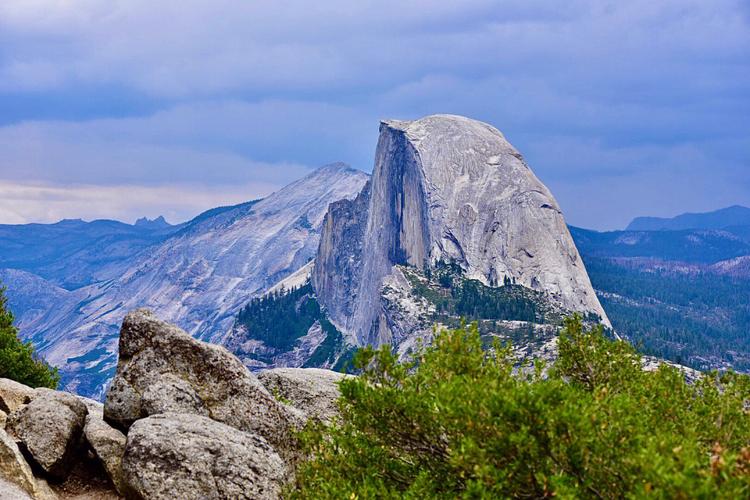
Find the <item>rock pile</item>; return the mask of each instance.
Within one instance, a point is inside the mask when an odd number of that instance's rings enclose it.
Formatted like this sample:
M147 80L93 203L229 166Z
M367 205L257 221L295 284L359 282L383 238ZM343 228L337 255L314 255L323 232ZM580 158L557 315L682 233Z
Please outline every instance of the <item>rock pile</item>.
M126 316L121 329L118 368L104 405L72 394L44 389L34 389L0 378L0 498L127 498L160 499L276 498L292 475L299 454L294 433L310 418L328 422L336 418L337 383L343 375L319 369L277 369L255 376L224 348L195 340L185 332L154 317L148 310L137 310Z

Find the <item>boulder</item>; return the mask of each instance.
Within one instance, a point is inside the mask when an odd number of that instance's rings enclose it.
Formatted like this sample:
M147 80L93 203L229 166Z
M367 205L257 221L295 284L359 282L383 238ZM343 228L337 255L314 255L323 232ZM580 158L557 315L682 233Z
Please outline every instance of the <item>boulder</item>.
M31 403L11 414L7 426L8 430L21 444L32 458L47 474L57 479L64 479L74 463L74 458L80 449L82 433L88 411L86 405L72 394L45 389L37 389L35 396Z
M0 378L0 409L6 413L9 414L27 404L34 398L35 393L34 389L10 379Z
M102 403L92 399L80 396L76 396L87 408L89 415L95 415L102 419L103 419L103 405Z
M14 498L13 494L20 498L28 498L28 496L39 499L53 499L57 496L52 492L47 484L42 480L35 478L29 465L24 458L17 445L5 431L0 429L0 498Z
M289 471L281 458L267 441L258 435L244 432L202 416L172 413L152 416L135 422L129 430L122 466L125 480L133 495L155 500L194 499L217 499L221 498L248 499L278 498L281 487L288 478Z
M125 495L126 490L121 465L126 443L126 437L123 433L107 424L102 418L102 414L90 413L86 417L86 421L84 429L84 435L94 453L100 461L117 491L120 495Z
M155 377L153 383L146 388L141 398L142 411L148 415L163 413L185 413L209 416L208 410L201 399L191 385L186 381L173 374L168 373Z
M0 429L5 429L6 424L7 420L7 415L4 411L0 410Z
M148 310L138 310L128 314L123 322L119 342L119 359L115 377L106 396L104 411L105 420L125 430L136 421L154 414L170 411L210 416L213 420L224 423L240 430L258 434L270 442L285 458L292 460L297 454L292 430L303 423L294 413L279 403L245 367L240 361L223 347L198 341L180 329L159 320Z
M14 484L0 478L0 498L7 500L33 500L31 496L27 493L18 487Z
M313 418L329 423L339 415L337 401L340 395L338 384L347 375L329 370L313 368L277 368L263 371L258 374L258 378L268 391L276 397L302 411L309 418Z

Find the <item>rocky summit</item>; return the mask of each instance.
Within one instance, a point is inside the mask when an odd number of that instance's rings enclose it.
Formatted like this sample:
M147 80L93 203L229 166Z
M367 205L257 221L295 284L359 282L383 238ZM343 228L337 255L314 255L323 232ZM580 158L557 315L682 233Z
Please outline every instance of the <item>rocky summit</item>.
M554 342L554 330L544 325L560 326L564 316L577 311L593 322L610 323L599 302L556 200L502 133L490 125L460 116L436 115L413 121L382 121L372 177L355 199L342 199L331 204L323 222L317 255L307 284L293 283L273 288L278 292L270 299L246 307L225 344L241 356L248 366L339 366L354 346L390 344L406 355L422 340L429 341L434 325L454 326L462 318L481 321L482 333L528 343L530 339L540 345ZM309 314L294 333L278 332L262 316L270 310L292 314L311 311L310 300L316 300L321 313ZM291 297L279 298L280 291L296 287ZM280 335L292 336L279 342Z
M368 186L355 201L343 200L333 205L326 218L313 277L313 284L319 300L329 313L330 319L357 344L392 342L394 334L392 320L384 309L380 298L384 280L395 272L394 266L401 264L421 269L443 261L457 264L467 278L489 285L501 284L506 277L530 289L543 292L568 310L596 313L606 322L606 316L598 301L558 205L550 192L535 176L520 154L498 130L484 123L458 116L437 115L410 122L390 120L382 122L372 178ZM340 263L351 262L345 275L340 271Z
M0 380L0 498L27 499L87 498L106 499L126 498L141 499L276 499L292 476L301 455L294 435L309 419L330 423L337 418L338 383L343 375L325 370L281 370L255 375L223 347L198 341L179 328L159 320L150 311L138 310L127 315L122 326L116 376L103 404L65 392L30 388L5 379Z

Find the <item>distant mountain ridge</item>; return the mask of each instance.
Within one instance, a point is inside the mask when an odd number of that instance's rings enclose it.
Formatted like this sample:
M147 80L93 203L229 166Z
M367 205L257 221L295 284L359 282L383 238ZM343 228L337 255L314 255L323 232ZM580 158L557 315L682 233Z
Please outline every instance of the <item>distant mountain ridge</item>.
M161 217L151 222L144 218L134 225L107 219L86 222L80 219L66 219L53 224L0 225L0 268L18 269L35 274L67 290L73 290L93 283L114 273L117 263L130 258L145 248L161 241L182 228L184 224L170 225Z
M704 263L708 264L750 254L750 242L742 238L729 230L655 230L651 231L635 230L600 232L571 226L570 230L581 253L589 256L609 258L618 257L654 258L691 263Z
M700 369L733 369L750 373L750 229L750 225L745 225L748 209L736 206L704 214L685 214L674 219L640 218L630 225L639 230L600 232L573 227L569 228L587 266L594 287L616 330L641 347L646 353Z
M22 336L33 341L42 355L51 363L61 368L65 388L88 396L101 397L106 383L112 375L117 357L118 331L124 315L134 308L149 307L161 317L177 324L196 337L217 342L229 331L240 308L253 297L305 265L316 253L323 217L330 203L356 195L368 178L367 174L343 164L332 164L319 169L263 199L207 211L185 224L166 228L158 219L133 226L113 221L77 222L66 221L57 225L38 225L34 229L47 236L37 245L26 227L6 228L0 236L0 276L8 287L9 304L17 312ZM103 255L118 248L108 245L113 236L140 234L144 231L154 236L136 245L128 238L120 253L128 257L105 262L97 269L98 261L87 261L96 256L97 248ZM80 272L75 266L80 261L88 264L82 270L88 277L80 287L61 288L57 283L70 284L69 274ZM48 243L57 237L71 239L71 249L56 256L49 253ZM18 266L18 255L38 247L24 262L26 269ZM34 295L44 299L36 305ZM12 251L6 241L15 244ZM80 242L73 241L83 234ZM78 257L83 252L87 259Z
M750 226L750 208L736 205L705 213L685 213L672 218L646 217L637 217L627 226L626 231L654 231L700 229L722 229L734 226Z

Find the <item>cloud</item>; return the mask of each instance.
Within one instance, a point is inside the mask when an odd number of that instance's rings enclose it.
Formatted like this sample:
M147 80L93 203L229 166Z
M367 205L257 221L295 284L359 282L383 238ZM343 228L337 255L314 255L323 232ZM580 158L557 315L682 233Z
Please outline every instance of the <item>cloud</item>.
M438 2L422 1L359 1L331 0L314 4L301 0L285 2L259 1L255 2L176 0L154 3L147 0L62 2L6 0L0 8L1 42L10 49L4 58L2 86L15 90L70 83L120 82L148 93L168 97L204 96L229 91L268 91L327 92L333 89L379 88L430 73L467 72L479 76L491 73L540 74L558 81L585 74L593 86L616 76L636 86L643 76L667 72L682 63L704 58L716 61L717 54L738 61L748 41L747 24L738 14L739 1L723 0L709 3L698 0L611 2L572 0L563 4L549 2L472 0ZM640 72L644 60L659 65Z
M361 120L355 110L326 103L273 101L250 103L231 101L213 101L180 105L145 117L88 120L79 122L53 121L30 122L0 127L0 179L23 181L32 180L62 182L131 183L198 182L224 184L253 180L284 184L302 176L312 168L327 163L372 155L374 142L367 140L377 133L377 120ZM365 170L370 165L357 165Z
M246 201L263 197L282 186L260 182L243 185L189 185L179 184L164 186L120 185L47 185L19 184L0 181L0 221L9 224L20 224L32 222L55 222L67 218L80 218L84 213L87 220L102 219L114 219L132 223L138 218L145 216L153 218L163 214L169 222L176 223L186 221L203 211L213 207L237 204Z
M498 0L427 1L423 0L302 1L86 0L79 1L7 0L0 2L0 108L7 110L0 119L0 181L21 184L160 187L180 184L218 186L286 183L319 164L341 159L367 171L371 167L379 118L410 118L441 112L465 114L494 124L521 150L541 179L550 185L572 222L610 228L650 210L655 215L746 202L750 183L750 59L749 13L745 0L570 1ZM16 215L0 212L0 221Z

